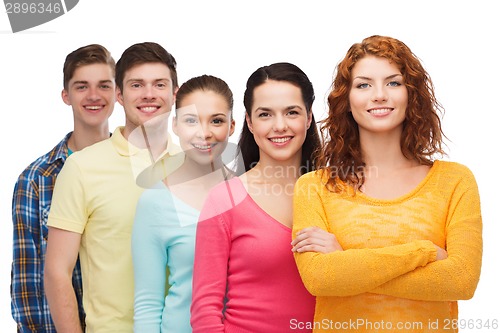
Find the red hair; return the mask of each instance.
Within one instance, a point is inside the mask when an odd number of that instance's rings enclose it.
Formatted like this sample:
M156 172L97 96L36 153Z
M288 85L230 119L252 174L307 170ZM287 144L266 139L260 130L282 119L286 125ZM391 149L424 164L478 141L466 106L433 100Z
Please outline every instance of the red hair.
M359 60L369 55L386 58L398 67L404 79L404 83L408 92L408 104L401 139L401 149L406 158L415 160L424 165L432 165L434 154L446 155L442 148L444 135L442 131L440 117L444 110L435 97L433 84L430 77L419 60L404 43L394 38L375 35L364 39L361 43L352 44L345 57L337 66L336 73L328 99L329 116L320 122L320 128L324 144L323 149L316 155L316 165L318 169L329 173L327 187L336 192L341 191L342 183L346 183L359 190L364 181L364 169L365 165L361 151L358 127L350 111L349 98L352 81L352 69Z

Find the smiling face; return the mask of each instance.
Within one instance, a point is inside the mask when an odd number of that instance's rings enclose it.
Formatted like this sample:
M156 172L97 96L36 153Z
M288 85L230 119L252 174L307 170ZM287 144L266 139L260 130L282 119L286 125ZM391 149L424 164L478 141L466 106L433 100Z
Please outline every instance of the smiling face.
M227 145L229 136L233 134L235 123L232 117L230 108L225 98L219 94L212 91L195 90L191 93L185 95L176 111L176 116L173 121L172 128L174 132L179 138L179 142L186 155L187 158L201 165L206 165L214 162L218 167L221 162L221 156Z
M373 56L366 56L357 62L352 71L352 84L349 96L350 107L353 116L359 128L360 136L365 136L371 134L392 133L401 134L405 117L408 101L408 92L404 82L403 76L397 66L385 58Z
M265 162L270 164L285 163L292 165L300 162L301 158L302 146L306 137L306 133L311 123L311 115L307 113L300 88L290 83L283 81L268 80L254 89L253 96L253 102L250 116L246 115L246 120L249 127L259 148L260 162Z
M123 81L123 91L117 88L117 99L124 108L126 116L126 120L125 129L123 135L127 138L130 133L137 127L159 115L169 113L175 101L175 90L173 87L170 70L164 63L145 63L133 67L125 73Z
M68 83L67 88L63 90L61 95L64 102L68 105L72 105L75 123L75 127L83 126L86 127L98 127L103 125L107 125L107 121L113 110L115 102L115 87L113 71L111 67L107 64L95 63L97 64L85 65L77 68Z

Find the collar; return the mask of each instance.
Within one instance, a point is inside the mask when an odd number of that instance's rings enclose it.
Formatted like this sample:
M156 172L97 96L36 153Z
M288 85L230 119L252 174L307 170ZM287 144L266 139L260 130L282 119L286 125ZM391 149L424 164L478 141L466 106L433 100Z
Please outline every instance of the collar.
M64 162L68 156L68 141L72 133L73 132L69 132L52 150L49 155L48 159L48 163L52 164L58 160L62 160Z

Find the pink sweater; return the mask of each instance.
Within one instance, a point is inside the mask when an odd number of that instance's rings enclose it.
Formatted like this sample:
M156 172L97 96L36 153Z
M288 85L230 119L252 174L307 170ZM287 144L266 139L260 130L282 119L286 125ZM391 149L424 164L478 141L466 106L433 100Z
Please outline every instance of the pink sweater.
M236 177L215 187L210 193L202 210L197 230L193 282L193 300L191 308L191 323L194 333L239 332L251 333L262 332L311 332L311 329L301 329L313 320L315 299L304 287L298 272L291 249L291 229L275 220L259 207L248 194L240 179Z

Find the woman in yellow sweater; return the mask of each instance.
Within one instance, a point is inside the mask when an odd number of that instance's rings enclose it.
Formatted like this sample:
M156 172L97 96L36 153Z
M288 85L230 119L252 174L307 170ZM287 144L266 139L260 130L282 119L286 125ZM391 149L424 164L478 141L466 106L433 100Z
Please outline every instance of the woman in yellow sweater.
M313 327L313 332L455 332L459 329L457 300L472 298L479 280L482 255L482 224L478 189L474 176L468 168L458 163L435 160L436 156L443 155L442 142L443 135L439 116L442 108L435 98L432 81L418 59L404 43L391 37L371 36L352 46L339 64L328 100L329 114L320 126L326 143L317 158L318 171L302 175L295 186L294 205L293 248L297 265L305 286L317 299L314 322L302 324ZM321 244L321 239L332 241L332 237L336 245L327 249L309 243Z

